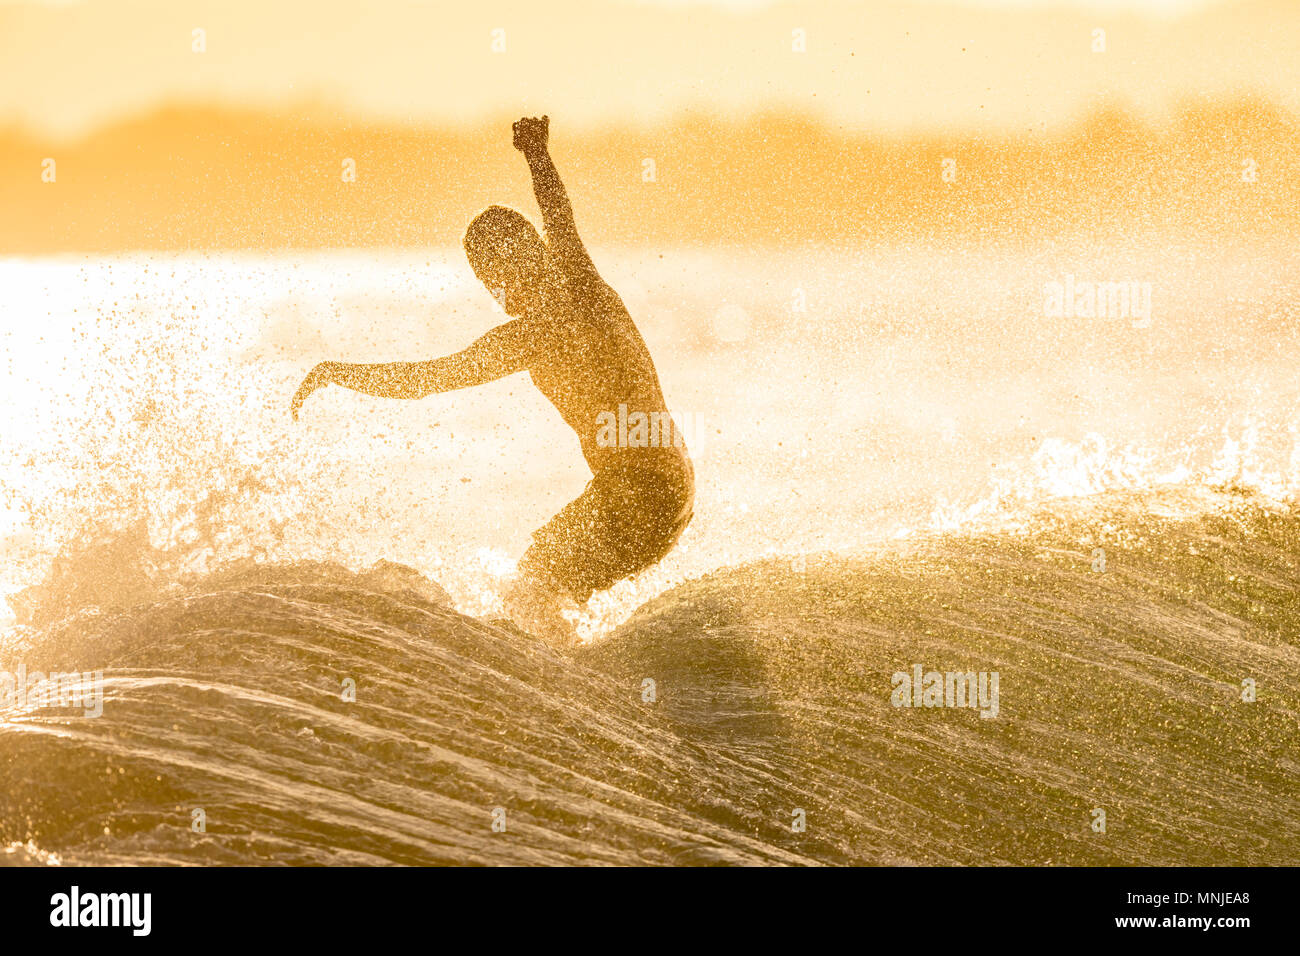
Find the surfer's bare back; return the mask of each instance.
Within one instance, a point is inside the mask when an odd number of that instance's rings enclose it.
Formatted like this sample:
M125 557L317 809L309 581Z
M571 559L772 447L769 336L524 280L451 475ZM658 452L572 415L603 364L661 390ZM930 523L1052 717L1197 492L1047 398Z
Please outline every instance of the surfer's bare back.
M694 479L690 460L669 415L652 359L620 297L601 279L578 234L570 203L548 151L548 117L522 119L514 124L514 145L527 159L545 230L545 241L526 216L496 204L473 218L462 241L473 271L513 319L482 336L462 352L430 361L375 364L320 363L308 374L291 402L294 419L309 394L331 383L379 397L415 399L434 393L470 387L524 370L577 435L593 477L584 492L535 533L505 600L509 614L523 628L550 637L565 637L571 632L560 610L568 598L584 604L592 594L659 561L672 548L692 516Z

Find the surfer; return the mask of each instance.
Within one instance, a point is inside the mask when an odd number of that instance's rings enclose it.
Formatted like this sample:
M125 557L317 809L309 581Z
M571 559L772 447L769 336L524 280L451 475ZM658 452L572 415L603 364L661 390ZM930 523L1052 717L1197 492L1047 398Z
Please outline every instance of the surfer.
M600 277L579 236L568 196L548 151L548 117L521 119L513 125L513 143L527 161L544 225L544 240L525 215L495 204L474 217L462 240L472 271L512 318L456 354L428 361L374 364L320 363L306 377L290 403L294 419L309 394L332 383L378 397L411 399L485 383L525 370L575 433L593 476L583 492L536 532L503 599L510 617L525 630L550 639L572 640L572 628L562 611L575 611L595 593L660 561L675 544L693 514L694 472L679 430L672 427L655 366L643 340L618 294ZM617 417L617 438L608 424Z

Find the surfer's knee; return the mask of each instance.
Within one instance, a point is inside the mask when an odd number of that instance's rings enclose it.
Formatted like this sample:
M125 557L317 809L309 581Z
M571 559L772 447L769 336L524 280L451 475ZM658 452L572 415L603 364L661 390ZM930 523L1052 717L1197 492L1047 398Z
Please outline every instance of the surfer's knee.
M526 573L520 573L507 583L502 599L506 613L515 624L524 630L546 640L567 645L576 642L576 633L572 624L564 614L564 610L579 610L571 597L543 578L534 577Z
M505 591L505 601L509 601L552 605L558 608L565 606L577 608L578 604L563 586L544 570L521 565L519 571L507 583Z

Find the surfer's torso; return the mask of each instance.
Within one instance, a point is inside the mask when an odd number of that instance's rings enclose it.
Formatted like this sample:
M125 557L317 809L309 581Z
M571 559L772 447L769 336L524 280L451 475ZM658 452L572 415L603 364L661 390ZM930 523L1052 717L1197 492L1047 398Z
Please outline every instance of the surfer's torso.
M592 271L565 278L547 297L543 313L530 321L533 333L546 341L543 347L532 352L543 357L528 366L533 382L578 436L585 459L594 475L610 468L644 467L690 479L691 463L678 429L662 423L669 415L653 360L619 295ZM639 415L656 422L655 435L634 428L629 438L626 419Z

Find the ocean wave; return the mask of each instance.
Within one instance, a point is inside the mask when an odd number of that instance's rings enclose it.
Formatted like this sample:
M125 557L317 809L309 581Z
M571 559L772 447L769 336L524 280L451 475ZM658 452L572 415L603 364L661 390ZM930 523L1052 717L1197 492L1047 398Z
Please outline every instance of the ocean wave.
M1288 864L1300 857L1300 691L1296 691L1300 522L1288 508L1252 494L1189 488L1104 493L1038 509L1010 530L918 535L865 556L810 555L753 562L688 581L652 599L612 633L576 651L556 650L511 628L458 614L435 583L393 563L358 573L330 563L234 566L126 605L70 607L16 633L0 663L7 672L101 674L102 716L44 699L9 704L0 717L0 844L25 847L23 862L297 864ZM999 675L996 707L899 706L898 679L919 673Z

